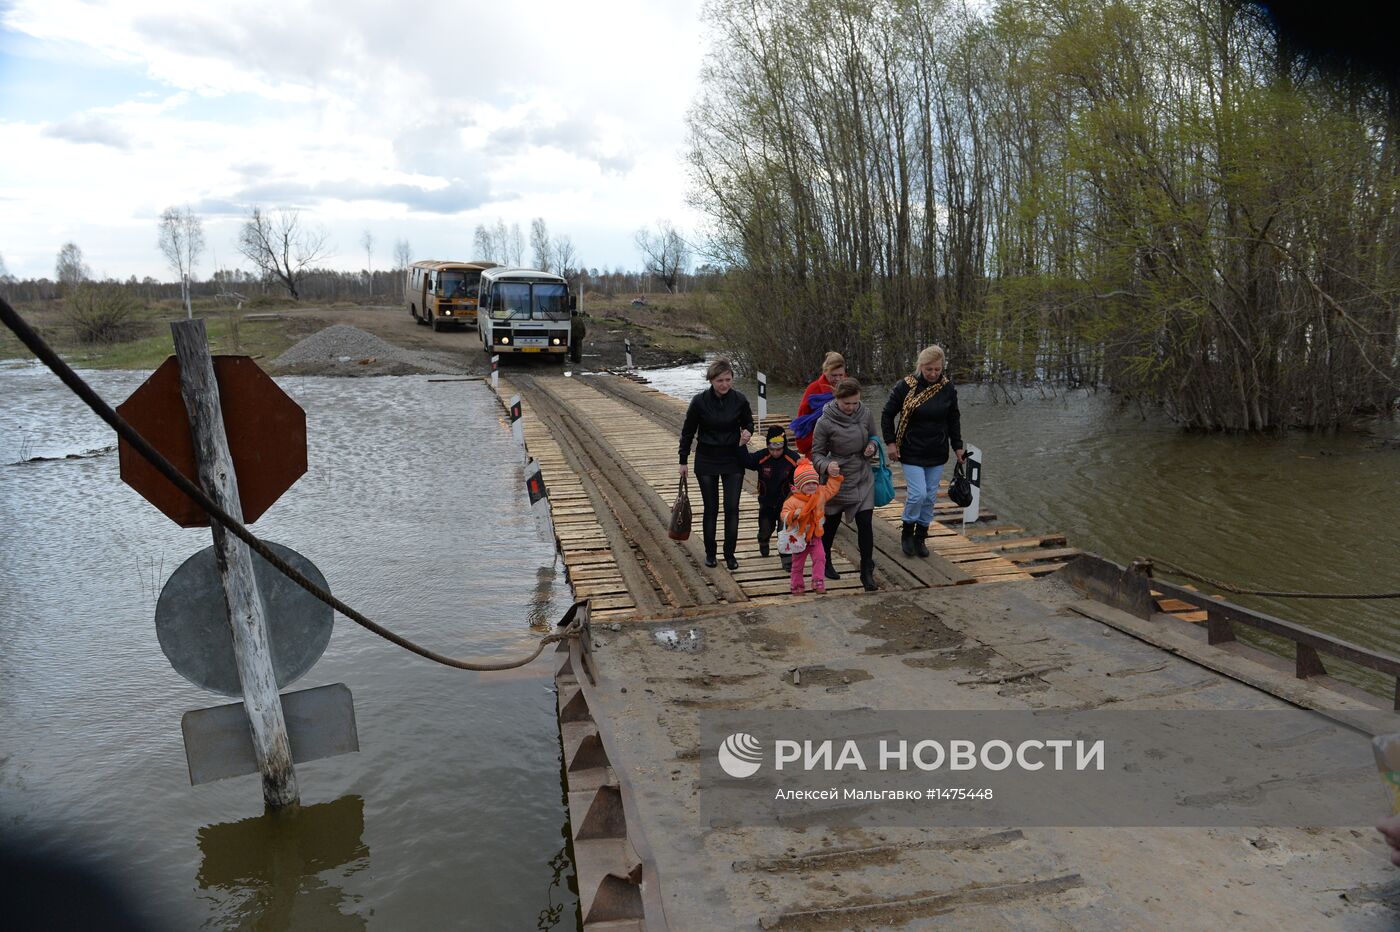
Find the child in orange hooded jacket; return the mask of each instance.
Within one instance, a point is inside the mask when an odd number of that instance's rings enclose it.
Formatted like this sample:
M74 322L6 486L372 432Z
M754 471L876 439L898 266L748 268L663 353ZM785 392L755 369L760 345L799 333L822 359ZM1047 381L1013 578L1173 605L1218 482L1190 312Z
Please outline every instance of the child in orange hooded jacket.
M812 556L812 576L814 592L825 592L825 550L822 540L825 505L840 487L844 479L836 468L825 484L818 484L817 471L805 456L796 467L793 479L793 492L785 501L781 513L785 534L791 531L804 535L807 544L804 550L792 553L791 576L791 593L798 596L805 593L803 574L807 556Z

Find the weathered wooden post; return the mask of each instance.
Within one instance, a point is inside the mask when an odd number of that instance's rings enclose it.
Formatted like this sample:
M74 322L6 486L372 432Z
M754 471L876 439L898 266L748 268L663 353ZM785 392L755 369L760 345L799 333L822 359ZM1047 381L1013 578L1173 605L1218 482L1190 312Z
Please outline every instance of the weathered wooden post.
M254 575L252 555L247 545L213 521L211 525L217 564L226 598L238 671L266 804L277 809L300 801L285 719L276 681L262 603ZM210 497L236 520L244 519L235 474L225 431L218 389L202 318L173 322L171 328L180 371L181 393L188 413L200 483Z

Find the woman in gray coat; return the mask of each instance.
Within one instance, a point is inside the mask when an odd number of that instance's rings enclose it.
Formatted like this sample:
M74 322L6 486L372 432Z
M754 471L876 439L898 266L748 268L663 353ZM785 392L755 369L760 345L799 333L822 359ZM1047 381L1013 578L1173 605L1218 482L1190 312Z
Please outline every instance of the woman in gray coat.
M835 388L833 403L827 405L813 432L812 459L819 474L845 476L841 489L827 503L823 539L827 555L826 576L838 579L831 562L831 549L843 515L852 516L857 528L860 557L860 580L866 590L875 590L873 551L873 534L874 482L870 459L876 452L877 425L873 413L861 403L859 382L849 376Z

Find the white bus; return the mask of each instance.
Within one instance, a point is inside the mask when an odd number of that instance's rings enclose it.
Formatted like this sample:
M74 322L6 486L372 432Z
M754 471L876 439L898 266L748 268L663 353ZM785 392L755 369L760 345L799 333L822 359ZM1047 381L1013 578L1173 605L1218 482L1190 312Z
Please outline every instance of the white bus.
M570 348L571 318L577 311L577 299L570 291L567 281L560 276L536 270L502 267L496 267L481 272L478 329L486 354L541 354L561 363Z

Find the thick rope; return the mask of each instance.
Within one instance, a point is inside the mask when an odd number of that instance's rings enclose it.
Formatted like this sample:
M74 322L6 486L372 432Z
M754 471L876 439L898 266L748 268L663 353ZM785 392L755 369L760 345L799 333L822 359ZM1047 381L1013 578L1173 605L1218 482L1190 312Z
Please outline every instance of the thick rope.
M228 514L199 487L194 484L109 406L20 316L4 299L0 296L0 318L32 352L105 422L182 492L219 524L300 587L344 616L383 638L411 652L440 664L458 669L485 672L519 668L535 660L549 644L580 636L583 622L577 616L586 600L575 602L559 622L560 630L541 639L533 652L523 659L497 662L473 661L450 657L419 645L375 622L320 587L284 561L241 523Z
M1400 592L1360 593L1327 593L1267 590L1243 588L1189 571L1168 561L1153 557L1142 558L1154 568L1161 568L1174 575L1180 576L1233 594L1283 598L1338 600L1383 600L1400 598Z

